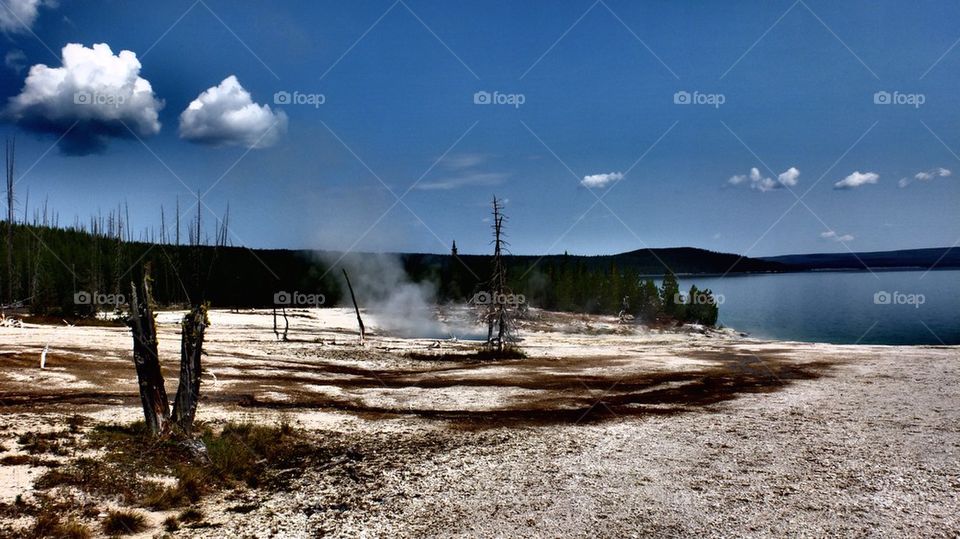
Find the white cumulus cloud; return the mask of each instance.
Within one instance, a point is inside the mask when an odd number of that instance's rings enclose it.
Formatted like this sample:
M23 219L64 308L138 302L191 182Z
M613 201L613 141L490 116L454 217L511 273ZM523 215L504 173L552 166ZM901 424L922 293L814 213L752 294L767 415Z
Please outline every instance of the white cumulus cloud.
M778 176L778 180L781 184L785 186L790 187L797 185L800 172L796 167L791 167L786 171L782 173Z
M198 143L216 146L241 146L257 149L269 147L277 143L287 127L287 115L282 111L272 111L268 104L260 105L252 101L251 95L240 83L235 76L231 75L223 80L219 85L209 88L200 94L180 115L179 131L181 138Z
M33 25L38 15L39 9L42 5L51 3L38 0L4 0L0 2L0 31L12 33L23 33L28 32Z
M820 234L821 238L830 240L838 242L847 242L855 240L854 235L846 234L841 235L836 232L832 230L829 230Z
M71 43L62 48L62 67L49 67L40 63L31 67L20 94L11 98L5 110L5 115L23 128L37 132L64 135L60 143L60 149L67 154L84 154L103 151L109 138L132 138L131 131L141 138L159 133L161 126L157 116L164 103L155 96L150 82L139 76L141 65L134 52L123 50L116 55L106 43L94 44L91 48Z
M834 189L854 189L869 184L876 184L879 179L879 174L872 172L863 173L856 171L834 184Z
M777 176L777 180L762 175L757 167L750 168L749 174L734 175L728 179L728 184L735 185L747 184L752 188L762 192L766 192L786 187L792 187L797 185L800 172L796 167L792 167Z
M616 182L622 180L624 176L623 173L617 172L612 172L608 173L603 173L584 176L580 183L583 186L589 188L601 188Z

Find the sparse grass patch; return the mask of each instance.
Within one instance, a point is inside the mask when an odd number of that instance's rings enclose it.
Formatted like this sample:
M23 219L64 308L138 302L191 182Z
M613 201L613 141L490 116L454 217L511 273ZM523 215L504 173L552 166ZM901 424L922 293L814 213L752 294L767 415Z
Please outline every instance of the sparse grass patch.
M178 519L173 516L169 516L164 520L163 524L164 530L170 533L177 531L180 528Z
M85 436L85 448L102 452L96 459L84 457L75 458L56 469L51 469L38 478L34 486L39 490L61 487L73 487L91 495L122 499L122 503L157 510L167 510L189 506L211 491L242 485L275 489L284 489L312 461L322 456L308 438L286 423L274 426L245 423L228 423L218 430L206 425L197 425L196 434L206 448L206 456L199 457L178 436L152 437L142 421L128 425L105 425L94 427ZM196 514L187 510L177 521L177 525L192 521L191 516ZM154 476L175 477L176 483L171 485L158 482ZM95 509L96 503L85 502L82 509Z
M139 511L131 510L117 510L109 512L103 523L103 531L108 535L129 535L138 533L143 531L147 528L145 515Z
M28 465L38 467L40 466L54 468L60 466L60 462L55 460L45 459L31 455L8 455L0 459L0 465L7 466Z
M525 359L528 357L520 348L511 346L501 351L489 348L485 348L470 352L443 352L439 353L419 352L409 352L404 355L409 359L424 361L493 361L504 360Z
M51 511L44 511L37 515L34 524L30 530L30 536L35 538L56 537L56 532L60 525L59 517Z
M66 523L59 526L57 530L56 537L63 539L89 539L92 535L90 529L81 522L75 520L71 520Z
M251 487L257 487L265 484L274 488L282 488L286 482L279 476L271 476L270 469L281 470L303 468L314 453L314 447L304 438L296 434L291 426L285 423L278 426L265 426L248 423L228 423L217 436L210 432L204 439L211 465L217 475L229 480L242 482Z
M48 471L37 479L35 487L40 490L63 486L73 486L85 492L103 495L120 496L128 503L133 503L139 500L142 494L146 493L150 484L142 479L139 474L121 469L101 460L81 457L66 466Z
M25 433L19 437L18 442L27 453L34 454L45 454L66 455L68 446L73 442L70 432L66 431L54 431L56 432L34 433Z
M86 417L80 415L74 414L67 421L68 429L70 433L75 434L79 433L80 427L84 425L87 421Z
M193 508L189 508L180 513L178 519L180 522L187 523L199 522L199 521L203 520L204 516L200 510Z

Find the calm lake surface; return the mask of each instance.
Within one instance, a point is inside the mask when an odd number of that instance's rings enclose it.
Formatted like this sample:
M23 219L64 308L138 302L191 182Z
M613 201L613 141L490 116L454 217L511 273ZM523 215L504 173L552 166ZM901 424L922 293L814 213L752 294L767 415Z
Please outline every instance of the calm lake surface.
M679 279L682 292L686 292L692 283L724 297L719 308L719 324L763 338L844 344L960 344L960 269L939 271L825 272L708 277L686 276Z

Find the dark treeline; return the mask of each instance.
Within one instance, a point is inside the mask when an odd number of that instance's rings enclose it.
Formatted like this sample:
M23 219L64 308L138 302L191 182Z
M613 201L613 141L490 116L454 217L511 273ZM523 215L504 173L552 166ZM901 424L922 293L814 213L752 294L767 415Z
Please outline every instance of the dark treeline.
M185 306L197 292L192 283L204 282L202 299L217 308L273 307L277 292L323 293L327 306L337 305L345 296L339 268L331 268L327 260L337 260L336 254L305 251L248 249L239 247L204 245L193 236L186 245L132 241L121 227L108 225L91 230L18 224L12 227L13 246L11 280L5 270L0 278L0 295L7 306L21 304L36 314L80 317L91 313L98 302L98 310L110 310L110 301L128 294L130 282L136 280L146 265L150 265L155 300L163 306ZM522 294L529 306L574 312L628 314L645 321L669 319L714 323L716 306L677 305L675 279L669 277L660 288L644 276L662 276L672 270L683 272L721 273L734 266L734 271L778 271L778 265L695 249L662 249L637 251L620 255L589 257L566 255L505 257L507 281L514 294ZM467 301L476 293L485 289L491 272L490 256L474 255L398 254L411 281L433 283L438 302ZM349 256L351 264L364 263L362 253ZM5 260L5 245L0 245L0 260ZM698 291L683 291L683 295L697 297Z
M138 279L149 264L154 298L162 306L185 306L202 290L202 300L216 307L259 307L272 305L274 294L282 290L321 290L334 301L339 300L339 284L332 275L322 276L324 270L296 251L255 251L231 246L157 244L126 240L116 230L100 233L17 224L13 226L13 256L12 281L5 273L0 280L0 291L5 305L23 305L36 314L79 316L92 313L94 304L100 303L99 310L107 310L115 298L129 295L130 283Z

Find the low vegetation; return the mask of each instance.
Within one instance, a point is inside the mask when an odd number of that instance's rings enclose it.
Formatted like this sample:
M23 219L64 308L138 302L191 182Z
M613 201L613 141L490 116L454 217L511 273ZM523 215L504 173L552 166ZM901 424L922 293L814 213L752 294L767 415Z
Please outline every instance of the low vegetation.
M34 502L0 508L4 511L34 516L34 525L28 530L20 530L20 537L90 537L90 532L82 520L93 520L110 507L108 514L100 523L103 533L111 536L138 533L146 529L148 521L139 509L158 510L182 509L179 515L163 522L169 532L184 526L203 526L203 513L195 506L205 495L228 489L242 490L252 488L283 490L310 464L326 457L305 434L284 423L277 425L259 425L248 423L228 423L219 428L204 424L197 425L195 434L206 450L198 454L194 445L174 436L153 437L143 421L128 425L103 425L92 428L85 436L74 438L66 431L23 437L20 442L39 452L57 453L67 446L79 455L44 473L34 482L38 493ZM38 444L37 440L58 440L61 444ZM89 456L93 450L99 454L96 458Z
M519 347L509 346L502 350L498 350L490 348L485 348L470 352L441 352L437 353L421 352L409 352L403 355L409 359L423 361L458 361L462 362L477 361L490 361L501 360L524 359L528 357Z
M134 510L117 510L110 511L104 520L102 526L104 533L111 536L137 534L147 529L147 520L145 516L142 512Z

